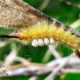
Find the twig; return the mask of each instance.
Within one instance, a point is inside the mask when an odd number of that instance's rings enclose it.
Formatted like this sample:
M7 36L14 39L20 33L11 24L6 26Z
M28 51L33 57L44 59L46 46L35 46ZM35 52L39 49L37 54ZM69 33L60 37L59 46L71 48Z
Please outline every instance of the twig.
M48 4L50 0L44 0L44 2L40 5L39 10L42 11L45 9Z
M0 41L0 47L2 47L6 45L8 43L6 42Z
M12 48L12 50L9 55L8 55L4 61L4 65L9 66L14 62L17 54L17 50L13 47ZM14 44L11 45L14 46L12 45L16 46Z
M75 4L65 0L59 0L66 4L72 6L76 8L80 8L80 4Z
M66 59L62 62L60 62L59 66L56 67L51 73L45 80L54 80L54 79L57 74L65 65L67 60Z
M75 29L76 28L80 26L80 19L77 20L70 25L71 27Z
M37 80L39 78L37 76L33 76L28 80Z
M24 67L35 67L46 68L44 67L48 68L49 67L43 64L31 63L27 63L25 64L21 64L10 66L9 68L12 70L18 69Z
M48 62L48 61L50 58L52 54L51 53L49 49L48 49L43 58L42 62L45 63L43 62Z
M10 67L10 70L6 72L8 75L4 74L6 75L0 75L0 79L2 77L6 77L21 76L30 76L28 75L33 76L37 76L50 73L50 72L54 73L50 75L53 75L55 78L56 74L57 76L59 72L60 71L64 73L68 73L69 70L70 74L72 72L80 72L80 67L78 68L79 67L75 64L80 64L80 60L74 55L69 56L64 58L60 58L55 60L51 62L46 65L42 66L44 65L38 64L33 63L35 64L32 63L28 64L23 65L25 64L22 64L22 66L18 65L20 66L16 65L17 67L12 66L14 67ZM76 62L73 61L74 59L75 61ZM66 61L67 59L67 63ZM64 66L65 64L65 68Z
M56 57L54 58L61 58L60 52L59 54L56 50L56 48L58 44L55 42L55 44L51 45L48 46L50 51L53 55L54 56Z
M66 69L62 69L61 72L64 73L80 73L80 68L76 69L78 68L70 68Z
M19 61L24 64L26 63L27 64L30 62L25 59L17 56L16 55L15 61Z

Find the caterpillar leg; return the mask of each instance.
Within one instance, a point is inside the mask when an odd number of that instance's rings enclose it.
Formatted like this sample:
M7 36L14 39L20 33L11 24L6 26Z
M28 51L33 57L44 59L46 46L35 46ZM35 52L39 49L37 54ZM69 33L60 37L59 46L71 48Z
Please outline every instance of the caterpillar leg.
M45 38L43 39L34 39L32 42L32 46L37 47L38 46L42 46L52 44L56 43L55 42L53 38Z
M76 55L80 58L80 52L77 48L75 51Z

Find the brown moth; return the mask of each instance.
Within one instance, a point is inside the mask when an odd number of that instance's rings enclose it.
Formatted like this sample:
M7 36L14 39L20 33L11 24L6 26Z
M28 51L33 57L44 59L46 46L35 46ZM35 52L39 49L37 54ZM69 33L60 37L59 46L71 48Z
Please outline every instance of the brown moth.
M0 0L0 25L4 26L13 27L21 27L31 25L36 23L38 19L35 15L32 14L34 13L29 12L29 8L28 8L27 4L26 4L23 2L19 0Z
M50 18L49 17L44 15L44 14L32 7L28 4L20 0L0 0L0 25L4 26L13 27L23 27L35 24L40 20L43 19L52 19Z

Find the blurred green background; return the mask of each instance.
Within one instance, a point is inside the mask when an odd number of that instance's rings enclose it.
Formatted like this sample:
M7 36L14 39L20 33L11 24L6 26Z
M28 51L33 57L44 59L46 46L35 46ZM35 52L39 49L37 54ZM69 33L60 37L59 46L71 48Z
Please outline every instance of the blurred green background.
M48 15L48 16L52 16L51 17L56 19L64 23L69 25L71 24L80 18L80 8L76 8L73 6L72 6L65 4L59 0L49 0L49 2L47 6L42 12ZM15 46L16 44L19 49L18 53L18 57L19 56L23 57L32 61L33 62L42 63L44 64L52 60L53 58L54 60L54 57L50 55L48 59L46 60L44 60L44 57L48 48L47 46L40 47L36 47L36 48L31 46L31 45L26 46L21 44L22 43L16 42L15 41ZM72 51L69 47L65 45L60 43L58 47L56 48L61 55L63 56L67 56L72 53ZM8 54L9 54L11 50L11 46L10 44L12 43L10 43L5 46L0 48L0 60L2 60L3 61ZM64 76L63 78L58 76L57 75L56 80L80 80L80 74L78 73L73 74L73 73L71 74L66 74L65 77ZM45 0L23 0L28 3L34 7L38 9L40 6L44 1ZM18 77L13 78L6 78L0 79L1 80L15 80L13 79L18 80L27 80L30 78L28 77ZM10 28L11 29L8 29L0 28L0 35L7 34L13 31L14 31L14 30ZM76 4L76 5L80 4L80 0L67 0L70 1L72 3ZM38 80L43 80L45 79L47 75L42 75L44 76L40 76ZM78 26L77 30L80 30L80 26Z

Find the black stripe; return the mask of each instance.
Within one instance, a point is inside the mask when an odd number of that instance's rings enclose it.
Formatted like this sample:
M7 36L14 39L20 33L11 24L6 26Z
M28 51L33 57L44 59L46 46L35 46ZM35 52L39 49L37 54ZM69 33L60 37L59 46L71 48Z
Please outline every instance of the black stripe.
M68 25L64 25L64 29L65 31L70 30L70 27Z
M64 25L64 29L65 31L70 30L70 31L72 35L77 35L75 36L80 37L80 32L79 32L71 27L70 27L66 25Z
M58 21L55 21L55 25L58 27L61 27L62 23Z
M7 35L0 35L0 38L7 38L5 39L14 38L19 38L17 36L13 36Z

